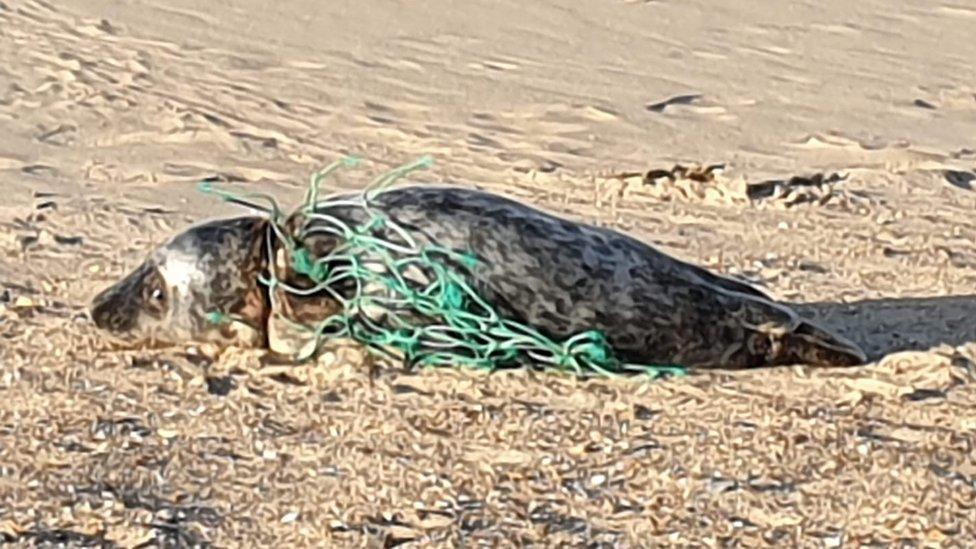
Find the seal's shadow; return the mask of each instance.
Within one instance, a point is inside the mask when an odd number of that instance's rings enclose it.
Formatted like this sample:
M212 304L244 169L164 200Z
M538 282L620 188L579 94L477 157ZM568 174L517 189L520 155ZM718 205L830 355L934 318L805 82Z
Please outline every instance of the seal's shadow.
M826 328L846 336L862 347L872 361L890 353L909 350L926 350L944 344L956 346L976 341L976 295L924 298L897 298L870 300L848 303L821 302L817 303L793 303L789 305L803 316L816 321Z

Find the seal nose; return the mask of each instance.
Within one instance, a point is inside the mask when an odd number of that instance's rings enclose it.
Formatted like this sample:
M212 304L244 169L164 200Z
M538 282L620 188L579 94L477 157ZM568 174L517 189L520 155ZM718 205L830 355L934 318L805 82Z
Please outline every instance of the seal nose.
M103 298L105 292L101 292L93 299L89 307L89 316L97 327L101 329L109 329L109 309L107 300Z
M89 315L97 327L111 332L120 333L132 331L137 325L140 312L140 305L139 300L145 280L154 270L153 265L147 261L142 264L116 283L102 291L94 297L89 307Z
M103 291L94 298L89 308L89 315L98 328L112 332L123 332L131 329L134 324L133 314L126 314L126 308L123 301L113 287Z

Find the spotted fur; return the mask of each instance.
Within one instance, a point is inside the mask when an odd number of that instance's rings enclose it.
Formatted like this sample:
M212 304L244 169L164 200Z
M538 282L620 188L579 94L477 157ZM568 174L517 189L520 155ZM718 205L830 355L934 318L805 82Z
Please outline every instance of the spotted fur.
M416 236L420 245L433 244L475 254L480 264L465 275L473 288L504 316L533 326L551 338L561 339L591 329L602 330L623 359L642 363L675 363L693 367L741 368L784 364L853 365L865 362L865 355L855 344L810 322L748 284L719 275L667 255L631 237L612 230L571 221L493 194L454 187L415 186L393 189L377 196L373 209ZM234 298L259 291L251 277L263 231L254 230L256 220L248 221L218 221L188 231L157 251L149 261L104 294L93 311L101 311L101 325L112 331L114 317L131 332L151 330L194 340L209 329L199 322L205 308L240 309L243 300ZM180 306L157 319L148 308L143 289L153 274L182 289ZM336 304L323 295L284 301L285 310L271 312L272 316L306 317L335 311ZM325 212L352 225L367 221L365 211L354 206L331 207ZM303 243L321 256L337 244L333 236L313 235ZM289 227L314 228L319 221L298 215L289 220ZM288 274L297 283L295 272Z
M150 254L146 260L120 281L98 294L91 304L91 316L96 325L120 340L159 343L176 343L189 341L212 342L249 346L266 345L266 318L268 311L266 292L257 279L266 265L264 246L268 224L260 217L240 217L199 224L178 235ZM219 313L235 321L215 323L209 313Z

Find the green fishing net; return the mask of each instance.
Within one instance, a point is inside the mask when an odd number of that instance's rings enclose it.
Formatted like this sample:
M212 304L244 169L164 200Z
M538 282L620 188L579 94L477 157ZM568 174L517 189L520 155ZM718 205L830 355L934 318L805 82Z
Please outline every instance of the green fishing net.
M292 286L272 274L261 282L298 296L328 296L340 305L340 311L311 326L297 325L314 337L314 345L307 346L298 358L304 361L315 354L321 343L331 338L349 338L388 356L397 356L412 366L458 366L492 370L522 363L584 376L593 375L642 374L654 377L685 374L681 366L631 364L618 359L602 331L588 330L557 342L530 326L501 317L470 285L468 273L476 271L480 261L473 253L420 244L409 231L392 222L373 207L374 199L402 177L432 164L429 156L381 175L351 200L349 196L328 200L319 200L319 187L323 180L341 167L353 167L359 162L355 157L345 157L313 175L303 203L297 213L306 220L297 229L286 229L287 218L272 197L260 193L238 194L216 189L209 182L200 183L200 191L267 212L274 236L286 250L293 272L304 278L303 288ZM332 236L338 244L319 258L303 245L312 234ZM335 207L362 208L366 222L353 225L328 212ZM223 314L213 313L211 319L216 322L227 320ZM419 282L409 271L425 273ZM267 203L268 208L255 203L254 199Z

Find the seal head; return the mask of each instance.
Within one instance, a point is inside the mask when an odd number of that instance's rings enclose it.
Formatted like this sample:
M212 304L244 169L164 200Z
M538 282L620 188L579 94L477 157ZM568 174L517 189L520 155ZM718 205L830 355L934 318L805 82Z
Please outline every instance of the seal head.
M266 346L267 292L258 280L266 265L265 236L268 229L266 220L255 215L206 222L182 232L151 253L145 261L122 279L98 294L92 301L90 314L95 324L115 339L125 343L169 344L191 341L254 347Z

